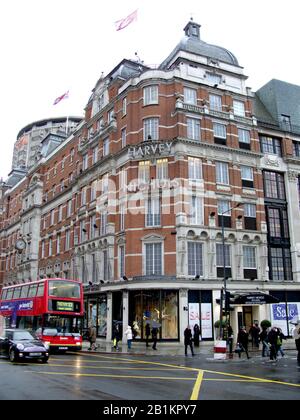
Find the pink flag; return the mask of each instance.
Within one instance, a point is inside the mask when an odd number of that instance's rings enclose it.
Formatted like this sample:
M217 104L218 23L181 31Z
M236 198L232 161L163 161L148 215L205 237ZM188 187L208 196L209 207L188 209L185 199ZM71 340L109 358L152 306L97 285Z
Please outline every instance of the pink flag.
M56 98L53 104L54 105L58 104L60 101L69 97L69 91L66 92L62 95Z
M138 9L126 17L122 19L115 22L116 28L117 31L121 30L127 27L132 22L137 20L137 13Z

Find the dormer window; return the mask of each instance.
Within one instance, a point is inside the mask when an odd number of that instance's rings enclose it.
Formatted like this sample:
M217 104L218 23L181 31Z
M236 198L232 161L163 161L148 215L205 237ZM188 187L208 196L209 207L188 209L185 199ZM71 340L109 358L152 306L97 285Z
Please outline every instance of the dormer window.
M207 72L206 75L206 79L208 83L210 83L214 85L218 85L222 83L222 76L217 74Z

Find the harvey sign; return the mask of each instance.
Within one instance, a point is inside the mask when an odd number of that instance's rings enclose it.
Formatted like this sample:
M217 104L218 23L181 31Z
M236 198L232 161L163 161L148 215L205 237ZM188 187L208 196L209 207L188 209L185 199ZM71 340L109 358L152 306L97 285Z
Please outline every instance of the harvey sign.
M162 156L166 156L171 154L171 150L173 143L174 142L150 142L152 143L147 142L145 145L133 146L131 146L128 150L128 157L132 159L145 158L157 155Z

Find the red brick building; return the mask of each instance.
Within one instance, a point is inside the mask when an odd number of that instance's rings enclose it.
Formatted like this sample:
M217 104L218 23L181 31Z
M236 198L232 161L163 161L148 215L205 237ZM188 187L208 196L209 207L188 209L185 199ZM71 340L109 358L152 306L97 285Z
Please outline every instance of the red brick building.
M105 77L99 79L85 108L85 117L70 136L39 160L22 181L7 191L0 200L4 202L0 219L1 282L6 284L44 277L60 277L80 279L86 287L86 324L92 320L97 327L98 335L111 339L113 320L134 326L136 339L144 339L146 320L155 320L161 324L159 339L168 340L182 340L186 324L200 323L203 339L213 339L215 335L213 324L219 317L220 307L217 303L225 276L228 290L238 293L269 290L267 222L265 212L262 154L257 123L253 108L254 95L246 86L246 77L236 58L226 49L201 41L199 25L191 20L185 28L185 37L158 69L152 69L139 62L124 59ZM235 331L242 322L249 327L253 321L268 317L267 305L236 307L230 318ZM14 249L17 238L23 238L27 247L21 252ZM222 220L224 224L224 244L222 233Z

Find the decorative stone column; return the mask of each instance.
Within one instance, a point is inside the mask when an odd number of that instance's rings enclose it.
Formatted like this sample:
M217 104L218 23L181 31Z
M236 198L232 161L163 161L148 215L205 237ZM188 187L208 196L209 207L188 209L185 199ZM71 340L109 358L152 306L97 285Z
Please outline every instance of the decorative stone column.
M111 342L112 340L112 292L107 292L107 333L106 340L107 342Z
M179 292L179 316L180 320L179 325L179 335L180 343L184 344L184 331L187 326L189 321L188 316L188 290L186 289L180 289Z
M125 334L129 321L129 294L127 290L123 290L123 301L122 305L123 309L123 334L122 341L123 343L127 343L127 338Z

